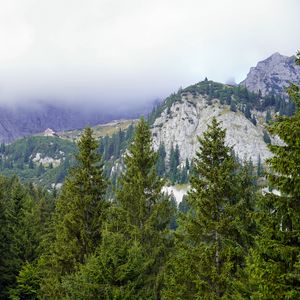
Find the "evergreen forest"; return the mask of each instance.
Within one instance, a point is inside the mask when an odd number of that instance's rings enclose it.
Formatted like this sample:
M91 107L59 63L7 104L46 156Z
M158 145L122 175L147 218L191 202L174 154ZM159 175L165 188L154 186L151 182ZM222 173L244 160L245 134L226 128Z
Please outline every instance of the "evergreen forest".
M12 150L10 145L1 145L0 150L1 157L0 168L3 172L0 178L0 299L170 299L300 299L300 87L292 83L288 91L289 101L280 100L271 95L262 99L242 88L229 86L225 88L207 80L181 91L210 94L211 99L217 96L229 105L232 110L240 109L247 115L250 108L263 109L271 105L277 105L278 115L274 121L270 120L266 137L277 135L284 142L279 144L267 144L273 156L267 160L267 168L263 170L260 161L255 169L251 161L240 161L225 142L226 132L214 117L205 132L199 139L200 146L193 161L187 161L180 167L178 146L174 145L168 155L162 143L156 153L153 149L150 128L151 120L161 111L154 111L147 121L142 117L135 127L131 126L99 141L95 139L91 128L86 128L77 143L44 137L23 139L17 145L21 151ZM28 153L38 153L42 143L46 143L49 154L60 157L61 151L71 153L58 168L35 164ZM178 206L173 197L161 192L167 182L176 183L189 182L192 186L184 199ZM51 189L45 184L39 184L41 178L63 182L61 190ZM123 163L120 167L120 176L111 176L116 161L121 159ZM32 174L38 179L34 182L13 175L14 163L19 171L18 175L25 178ZM261 176L265 176L268 189L263 191L257 180ZM295 61L300 65L300 53ZM174 100L175 94L164 105ZM167 154L169 164L165 164Z

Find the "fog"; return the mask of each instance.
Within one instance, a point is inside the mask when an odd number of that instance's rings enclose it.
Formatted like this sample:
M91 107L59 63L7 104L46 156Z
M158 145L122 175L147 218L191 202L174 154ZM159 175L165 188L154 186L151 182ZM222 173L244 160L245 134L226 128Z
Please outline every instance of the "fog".
M178 89L207 78L221 82L239 82L244 79L251 67L275 52L290 56L296 53L299 46L300 26L299 12L300 4L299 0L267 0L263 1L213 0L209 1L195 0L154 0L150 1L136 0L63 0L42 1L38 0L0 0L0 104L21 104L29 106L37 101L75 105L85 108L97 106L106 109L123 109L138 106L142 107L158 98L162 99Z

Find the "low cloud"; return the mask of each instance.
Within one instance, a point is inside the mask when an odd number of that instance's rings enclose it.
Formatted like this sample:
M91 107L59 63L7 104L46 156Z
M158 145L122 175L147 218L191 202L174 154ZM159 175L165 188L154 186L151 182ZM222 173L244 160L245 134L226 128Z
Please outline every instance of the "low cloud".
M68 0L62 1L13 0L0 2L0 103L5 104L19 103L28 104L39 100L76 105L83 107L101 107L125 109L135 106L143 106L157 98L162 98L179 88L203 80L206 76L210 79L222 82L234 82L233 77L238 82L244 79L250 67L277 51L287 55L294 55L299 45L295 37L300 35L300 20L297 15L300 10L300 2L295 0L272 0L260 1L216 0L212 1L192 0L162 0L145 1L131 0L125 1L117 0Z

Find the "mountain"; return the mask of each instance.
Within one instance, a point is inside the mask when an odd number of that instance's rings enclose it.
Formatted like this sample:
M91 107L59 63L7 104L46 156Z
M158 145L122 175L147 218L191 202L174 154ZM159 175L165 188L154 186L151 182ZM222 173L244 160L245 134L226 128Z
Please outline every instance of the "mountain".
M8 176L17 175L24 181L28 181L38 183L43 186L51 187L54 184L61 183L67 173L68 169L74 162L74 155L76 152L76 145L72 142L58 137L44 136L32 136L30 137L22 138L8 145L2 143L0 147L0 166L1 174Z
M263 161L271 155L265 141L265 126L266 110L263 110L261 105L265 99L258 98L258 95L251 93L245 88L226 85L206 80L194 85L190 86L166 99L164 105L159 109L157 114L153 121L152 130L154 142L154 148L158 149L160 144L164 144L167 153L170 153L172 147L178 145L180 153L180 160L182 164L186 159L192 160L199 145L197 137L202 135L211 121L212 117L216 117L227 131L226 141L234 150L240 159L252 159L252 161L257 162L259 156Z
M229 105L222 104L216 99L213 100L211 105L207 105L207 97L200 95L193 96L191 93L186 93L181 97L182 101L172 104L169 110L164 110L159 118L154 122L152 132L153 132L155 149L157 149L161 143L164 143L167 153L170 153L171 147L179 146L181 161L185 161L187 157L190 161L194 157L196 150L198 150L199 144L197 140L197 136L201 136L211 121L212 117L215 117L222 122L222 127L227 130L226 139L227 144L232 146L241 159L246 158L256 162L259 155L263 161L271 155L264 140L264 127L262 121L265 118L263 113L259 114L259 124L255 125L240 111L235 112L231 111Z
M273 93L279 95L286 97L285 89L289 84L291 82L296 83L300 81L300 66L295 66L295 56L288 57L276 52L268 58L262 61L258 62L257 66L251 68L245 80L239 83L244 86L249 90L253 92L261 92L263 96Z
M117 119L124 118L130 119L139 117L142 114L146 114L150 111L152 107L145 106L135 107L131 107L132 111L120 111L117 109L104 109L100 106L93 109L84 109L81 107L67 107L45 103L38 103L29 108L24 106L17 106L13 108L6 106L0 106L0 142L9 143L21 137L27 136L42 132L48 128L50 128L57 132L58 131L81 129L89 125L92 126L98 124L106 123Z
M147 114L150 110L149 106L136 104L136 107L130 107L130 111L118 110L118 108L103 109L100 105L89 110L83 109L83 107L66 107L45 102L41 102L33 105L29 108L24 105L13 108L5 106L0 106L0 142L10 143L18 138L42 132L48 128L58 131L79 129L89 125L94 125L112 121L121 118L136 118L143 114ZM300 67L294 66L294 57L287 57L276 53L265 60L258 63L256 67L250 69L248 76L240 85L247 87L248 91L255 92L261 91L262 97L272 93L281 97L286 97L284 89L290 81L295 82L300 81ZM282 106L286 105L281 101L281 112L283 113L288 109ZM293 108L288 108L291 115ZM276 99L269 100L275 102Z
M271 142L281 142L275 137L270 137L267 132L267 124L278 114L293 115L293 104L286 99L278 89L274 89L272 94L255 92L255 89L249 90L244 83L248 80L249 75L243 84L237 86L219 83L207 79L182 89L166 98L162 103L158 103L150 114L149 119L153 136L153 146L155 150L159 150L160 159L157 168L160 172L160 176L168 178L171 183L187 183L189 168L199 146L197 136L201 136L214 115L221 123L222 127L227 130L226 143L232 147L239 159L251 159L255 164L266 160L271 154L268 149L267 144ZM8 176L16 173L24 180L38 182L45 186L49 187L55 184L61 184L69 166L74 162L74 155L76 148L74 142L80 135L82 130L60 130L65 129L85 127L86 122L92 124L102 120L111 119L113 115L101 115L96 112L88 114L72 109L70 110L43 105L39 110L33 111L22 110L2 112L0 131L10 141L20 136L42 131L48 127L58 132L55 137L37 136L24 138L7 145L2 144L0 151L0 171ZM105 167L105 174L114 185L122 167L122 157L131 141L134 131L134 120L122 120L94 126L95 135L100 141L99 151L102 155ZM259 63L259 68L266 64L268 71L264 73L264 82L269 82L272 74L271 65L275 68L274 59L282 55L276 54L264 62ZM289 79L277 80L277 87L284 85ZM286 78L296 81L294 72L290 71L290 78L285 72ZM253 67L249 74L254 72Z
M22 138L7 145L3 143L0 144L0 171L3 175L10 176L16 174L25 182L33 182L45 187L50 188L56 186L60 186L68 172L68 169L74 165L76 159L74 159L77 149L75 142L81 134L83 130L65 131L56 133L50 129L37 135ZM136 120L123 120L100 125L93 127L94 135L100 142L99 151L103 157L106 175L111 178L111 171L126 150L128 145L131 141L133 134L133 125Z
M237 86L227 85L206 80L190 86L168 97L152 114L152 129L155 149L158 149L160 144L164 144L167 154L171 151L172 146L178 145L180 153L180 162L184 162L186 158L192 160L199 145L196 136L201 136L213 116L222 122L222 127L227 130L227 143L232 147L240 159L247 158L257 163L259 157L263 161L271 155L266 145L273 139L268 136L266 128L266 120L275 114L292 115L294 111L294 104L288 100L285 89L291 82L298 83L300 79L300 67L295 65L295 56L289 57L275 53L268 58L258 63L256 67L250 69L246 79Z

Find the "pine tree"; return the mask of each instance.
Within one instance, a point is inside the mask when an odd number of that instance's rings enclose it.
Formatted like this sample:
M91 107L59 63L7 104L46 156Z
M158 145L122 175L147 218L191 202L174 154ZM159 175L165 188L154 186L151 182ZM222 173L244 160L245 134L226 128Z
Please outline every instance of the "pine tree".
M0 299L8 299L9 289L14 286L15 282L15 276L19 267L20 263L19 259L17 259L18 253L17 253L17 248L15 244L14 234L13 213L13 209L12 204L9 198L10 190L9 192L8 180L1 176L0 179L0 254Z
M36 259L39 254L41 236L43 229L43 225L40 221L39 216L38 204L35 200L36 195L30 194L27 188L21 184L18 178L15 176L9 179L0 176L0 251L1 255L0 260L0 299L8 299L8 295L13 294L13 290L16 285L16 277L26 261L31 262Z
M169 242L168 235L168 227L172 214L172 205L168 198L164 197L161 192L164 181L159 178L156 173L156 165L157 155L153 150L150 130L145 120L141 119L137 125L134 139L125 157L125 170L121 177L116 201L110 211L110 216L105 226L105 236L95 255L90 258L87 263L80 268L79 272L65 278L64 284L70 297L76 299L160 299L161 275L168 252L167 246Z
M166 153L165 147L163 143L161 143L158 150L157 168L157 175L161 177L165 175L166 169L165 165Z
M214 117L203 137L199 138L200 148L196 155L194 170L194 174L191 180L191 191L187 198L188 210L187 214L181 214L176 242L175 254L170 262L168 271L166 275L166 286L164 290L164 299L210 299L226 297L231 293L231 284L236 276L237 270L244 264L244 256L251 243L251 237L245 234L250 230L248 222L250 218L250 213L253 206L251 194L245 187L251 185L244 172L239 173L237 165L231 153L231 149L225 145L225 132Z
M279 191L281 195L276 195L272 193L267 194L260 199L259 206L260 210L258 214L259 233L256 242L256 246L249 257L246 270L247 278L241 293L242 297L249 297L249 295L255 299L300 299L300 259L300 205L299 203L300 195L300 100L299 87L292 84L289 90L290 98L297 104L297 111L293 117L280 116L272 124L269 128L270 133L274 135L278 135L285 145L268 145L274 156L267 161L271 169L267 174L270 185Z
M102 225L106 217L108 203L104 196L106 188L106 182L103 176L102 164L100 164L101 158L98 152L98 144L92 136L92 129L86 128L78 143L79 152L76 157L77 161L77 165L70 172L64 183L62 190L57 202L55 213L55 237L53 242L50 246L50 253L46 258L44 279L42 283L42 294L51 297L58 297L60 290L60 280L62 276L72 273L78 265L84 263L87 257L94 252L101 240L101 235Z
M251 119L251 121L253 124L254 125L255 125L256 127L257 123L255 116L253 115Z
M120 188L117 194L117 202L126 217L126 222L122 225L128 235L129 234L132 241L137 240L143 245L143 249L148 269L144 277L143 298L159 299L161 284L159 277L164 265L164 261L167 254L167 229L171 219L173 207L168 198L164 197L161 192L164 182L156 173L156 166L157 154L153 151L151 133L149 127L142 118L136 128L136 132L134 140L125 159L126 169L120 180Z
M100 246L95 253L88 258L86 263L80 266L79 270L75 273L65 276L62 283L68 298L81 300L92 299L126 299L130 300L137 299L145 299L143 291L144 279L144 273L148 271L148 266L144 256L143 245L137 240L133 241L129 239L122 233L104 229L103 234L103 238Z
M230 105L230 110L234 112L238 111L237 110L236 104L232 101Z
M179 147L177 143L175 148L175 150L172 144L169 157L169 177L172 183L174 184L178 179L178 168L177 168L180 162L180 156Z
M260 154L259 153L257 164L257 176L259 177L263 176L264 172L263 167L261 160Z
M34 164L32 159L31 158L29 159L28 168L30 169L34 169Z
M112 137L114 148L114 152L113 154L115 159L120 157L121 138L121 129L119 129L119 131L113 135L113 139Z

